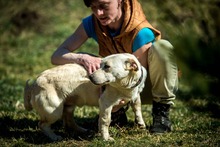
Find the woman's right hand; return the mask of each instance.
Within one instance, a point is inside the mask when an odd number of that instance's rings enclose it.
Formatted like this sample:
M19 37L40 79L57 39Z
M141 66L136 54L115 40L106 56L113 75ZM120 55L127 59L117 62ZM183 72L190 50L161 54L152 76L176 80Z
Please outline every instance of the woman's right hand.
M90 55L86 54L80 54L78 57L77 62L85 67L85 69L89 72L87 73L91 74L95 71L100 68L101 58L99 57L94 57Z

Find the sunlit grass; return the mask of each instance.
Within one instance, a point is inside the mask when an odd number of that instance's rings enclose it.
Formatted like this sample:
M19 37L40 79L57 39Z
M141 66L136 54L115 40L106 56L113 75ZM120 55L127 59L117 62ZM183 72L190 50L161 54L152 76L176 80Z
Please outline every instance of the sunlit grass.
M26 80L35 78L40 72L53 66L50 62L50 58L55 49L63 42L65 38L72 34L80 22L82 18L91 13L90 9L83 6L83 1L79 0L70 1L68 0L61 1L49 0L44 0L34 1L24 0L21 5L20 1L0 1L1 6L0 29L0 96L0 145L5 146L98 146L195 146L220 146L220 138L219 140L220 128L219 113L220 104L218 99L209 99L208 95L194 98L186 94L191 92L193 88L197 87L203 90L207 88L206 82L211 77L196 73L189 67L188 63L195 63L199 59L203 57L202 54L197 54L198 49L197 44L198 38L204 35L199 25L201 19L204 13L204 21L209 17L206 13L205 4L198 5L198 11L196 11L196 5L192 5L189 0L174 2L161 3L161 1L142 1L143 7L149 21L162 32L163 36L175 45L178 58L178 62L183 73L180 86L182 93L177 97L176 104L171 110L170 116L173 123L174 132L158 136L151 135L148 130L140 130L134 124L134 115L131 108L127 111L127 116L129 121L128 125L122 128L114 127L109 128L111 135L115 138L116 142L103 142L98 136L89 141L87 140L79 141L73 138L66 137L63 141L53 143L46 137L40 131L37 126L38 120L38 116L35 111L27 112L23 106L23 89ZM75 117L77 122L84 127L92 128L95 118L98 113L98 108L91 107L76 108ZM34 20L24 19L21 26L16 26L12 19L20 12L36 12L37 16ZM89 40L76 52L87 52L97 54L97 45L93 40ZM148 128L152 122L151 109L151 105L142 105L142 112ZM196 16L188 17L182 22L174 22L173 18L178 18L183 14L188 14L191 10L195 11ZM54 126L55 130L61 134L66 136L62 127L62 122L57 122ZM168 13L172 12L173 16L166 17ZM213 23L210 18L209 22L214 27ZM195 17L199 22L195 22ZM212 30L211 34L216 33ZM170 9L172 4L172 11ZM185 62L190 60L192 62Z
M209 113L199 112L193 109L188 105L182 102L177 100L176 105L171 111L171 119L173 123L173 132L162 135L154 135L150 134L148 130L142 130L137 128L134 124L134 120L131 108L128 109L127 114L129 122L127 126L120 128L116 127L110 127L110 134L115 138L115 142L103 142L100 137L96 137L89 141L86 140L78 141L72 138L66 138L62 141L54 143L51 143L47 137L42 137L44 136L37 126L38 119L38 115L33 111L29 112L25 111L23 107L16 108L14 112L7 111L3 111L0 113L1 123L1 130L7 134L5 139L3 138L0 140L4 141L5 145L14 144L25 144L23 145L32 144L38 144L58 146L63 145L67 145L94 146L129 146L188 146L218 146L220 142L219 135L220 127L220 123L218 119L212 118L210 117ZM94 107L89 107L84 107L76 109L75 116L77 123L86 128L94 129L93 123L94 125L94 119L98 113L98 109ZM144 119L148 128L151 123L151 117L150 113L151 105L143 105L142 107ZM53 129L65 136L61 122L54 124Z

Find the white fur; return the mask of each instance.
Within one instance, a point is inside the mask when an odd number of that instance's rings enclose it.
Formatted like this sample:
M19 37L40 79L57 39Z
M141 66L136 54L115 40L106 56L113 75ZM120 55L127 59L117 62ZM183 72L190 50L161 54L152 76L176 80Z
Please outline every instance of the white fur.
M111 113L113 106L117 105L122 99L126 103L130 101L134 112L136 121L141 127L145 128L145 124L142 117L141 108L140 93L144 86L144 82L146 78L146 71L140 64L136 58L130 54L125 53L121 54L117 54L108 56L102 59L101 68L96 71L89 77L86 70L81 65L75 64L66 64L49 69L41 73L35 81L31 85L27 80L24 96L24 102L26 110L32 110L33 107L40 116L39 126L42 131L53 140L61 140L63 137L56 135L49 127L59 119L63 119L65 127L69 130L71 130L79 134L86 134L86 129L79 127L74 121L72 115L76 106L81 106L85 105L94 106L99 106L100 110L99 119L99 130L104 140L113 140L109 134L109 127L111 119ZM102 85L106 85L106 88L100 97L100 89ZM134 85L139 81L142 73L141 70L143 70L143 79L138 85Z

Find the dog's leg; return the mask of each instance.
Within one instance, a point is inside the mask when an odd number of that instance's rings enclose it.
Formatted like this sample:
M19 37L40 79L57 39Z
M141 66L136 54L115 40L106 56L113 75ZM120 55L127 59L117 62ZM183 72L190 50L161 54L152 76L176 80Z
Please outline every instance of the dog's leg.
M52 140L54 141L58 141L62 140L62 137L58 135L55 134L51 129L51 124L55 123L58 120L62 117L62 111L63 109L62 104L59 108L58 106L55 110L53 107L48 106L46 109L42 108L41 109L41 113L39 114L41 119L38 125L42 132L46 135Z
M51 124L55 123L58 120L62 118L63 109L63 105L62 103L56 95L52 95L52 92L50 91L51 92L50 95L46 92L45 91L41 91L41 93L37 96L36 97L37 100L40 100L35 102L35 107L40 116L40 121L38 125L39 125L39 127L45 135L47 135L50 139L54 141L58 141L62 139L62 137L55 134L51 129ZM42 102L45 106L43 108L42 104ZM51 101L44 101L46 100L53 100Z
M138 98L134 101L131 102L132 109L135 115L135 121L137 124L141 129L145 129L146 127L145 123L143 119L141 108L141 103L140 96L138 96Z
M111 120L111 116L112 106L110 101L109 103L106 97L105 98L101 97L99 100L99 110L100 108L99 117L99 131L101 134L104 140L108 141L112 141L114 140L111 136L110 138L109 131L109 127Z
M66 131L71 133L71 131L74 131L75 135L80 135L84 134L82 135L86 134L86 133L88 130L81 127L76 124L78 123L75 123L73 115L74 113L75 108L76 107L72 106L65 105L64 107L63 114L63 118L64 124Z
M51 139L51 140L56 141L62 140L62 137L60 136L55 134L51 129L51 125L52 123L47 121L43 121L41 120L38 124L39 127L43 133Z

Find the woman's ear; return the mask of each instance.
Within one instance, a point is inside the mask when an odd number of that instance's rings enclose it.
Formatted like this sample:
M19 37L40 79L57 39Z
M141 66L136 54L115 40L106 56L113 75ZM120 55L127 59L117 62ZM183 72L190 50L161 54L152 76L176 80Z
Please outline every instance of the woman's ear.
M139 70L138 67L137 63L132 59L127 59L129 60L125 61L125 69L127 70L138 71Z

